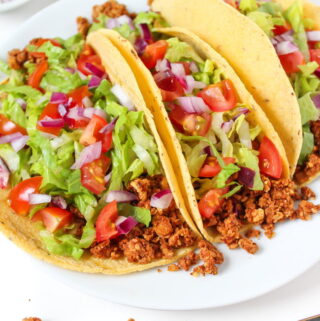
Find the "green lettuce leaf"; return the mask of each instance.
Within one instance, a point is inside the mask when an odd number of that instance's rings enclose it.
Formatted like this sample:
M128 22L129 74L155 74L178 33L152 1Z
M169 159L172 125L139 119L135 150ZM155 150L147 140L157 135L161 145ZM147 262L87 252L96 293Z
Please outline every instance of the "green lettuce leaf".
M272 29L273 31L274 25L274 21L271 15L265 12L253 11L254 12L249 12L247 15L247 17L257 24L270 38L273 34Z
M241 0L239 4L239 8L241 12L246 14L246 13L254 11L258 8L256 1L257 0Z
M309 155L313 152L314 146L314 136L313 134L310 130L309 124L305 124L307 125L303 126L303 142L299 158L298 163L299 165L303 165L306 160L308 155Z
M314 104L311 98L310 93L309 93L307 94L306 94L302 97L298 99L299 104L300 108L301 119L302 125L303 125L309 122L310 121L314 121L318 119L320 114L319 115L319 111Z
M123 204L118 204L118 207L119 215L127 217L130 216L134 217L138 222L143 224L149 227L151 220L151 214L150 210L144 208L136 207L126 203L121 203Z

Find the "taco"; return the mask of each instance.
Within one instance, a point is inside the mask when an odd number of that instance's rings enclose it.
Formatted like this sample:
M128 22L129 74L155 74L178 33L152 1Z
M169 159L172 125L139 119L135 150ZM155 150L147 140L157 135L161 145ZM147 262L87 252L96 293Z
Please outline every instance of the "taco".
M319 116L320 98L319 94L320 86L320 48L320 7L305 1L282 0L270 1L243 0L239 1L227 0L228 5L218 0L205 0L201 2L173 0L175 1L155 0L152 6L154 10L159 10L171 24L188 28L196 33L205 40L226 58L233 66L257 101L264 110L282 139L292 168L296 168L294 161L298 161L298 167L294 175L295 181L300 185L304 185L316 178L320 172L319 136L320 128ZM297 115L298 110L295 96L289 86L289 82L284 78L284 74L280 69L281 65L289 77L297 97L301 116ZM183 12L187 15L177 15L176 12ZM303 141L301 146L301 124ZM245 19L245 15L250 19Z
M98 53L103 52L103 61L84 41L79 34L67 39L33 39L24 50L13 50L9 55L9 66L1 61L1 70L8 74L8 80L0 86L0 135L0 185L1 189L0 228L9 238L30 253L43 260L68 269L89 273L122 274L143 270L173 262L190 252L197 244L200 235L187 210L166 151L155 128L153 117L145 104L129 66L112 44L106 41L94 43Z
M240 246L253 254L257 249L256 245L242 234L254 224L262 224L272 235L273 224L278 221L273 215L282 212L280 221L294 216L293 197L294 184L290 179L289 167L284 148L279 137L266 116L251 96L235 73L223 58L199 38L182 28L167 28L154 30L152 44L146 46L139 56L134 50L133 46L116 31L104 29L96 31L88 36L89 41L95 37L104 37L110 40L126 59L132 68L147 105L154 115L156 126L168 152L184 198L188 201L189 209L199 229L206 239L214 242L223 240L231 249ZM263 204L261 199L268 194L269 202ZM155 18L160 16L151 13Z

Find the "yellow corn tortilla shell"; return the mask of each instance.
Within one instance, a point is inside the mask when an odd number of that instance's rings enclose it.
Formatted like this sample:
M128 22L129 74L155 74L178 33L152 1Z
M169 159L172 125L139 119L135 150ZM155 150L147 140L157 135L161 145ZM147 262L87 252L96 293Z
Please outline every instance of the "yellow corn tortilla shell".
M87 253L78 261L72 258L52 254L47 251L41 239L37 225L28 218L16 215L8 205L7 199L9 191L0 191L0 230L11 240L26 251L40 259L66 269L88 273L98 273L114 275L121 274L126 274L140 271L171 263L176 261L194 249L193 247L177 250L173 258L167 259L159 259L147 264L140 264L130 263L125 259L116 260L95 258ZM158 147L160 160L169 185L175 200L177 206L180 210L181 214L191 229L201 238L200 234L188 212L167 153L157 132L153 121L153 117L147 108L139 90L132 72L124 59L111 43L97 34L88 37L88 42L100 56L105 67L112 82L121 85L126 91L137 109L145 112L146 121L154 137Z
M213 230L204 228L202 219L198 209L198 204L186 161L183 155L181 147L164 106L160 92L150 72L144 65L133 48L130 42L120 36L116 31L110 30L100 30L96 32L111 40L131 66L145 100L146 104L153 114L158 131L167 149L176 176L177 176L184 199L188 201L189 209L200 231L207 240L214 242L220 241L217 233ZM231 80L238 94L239 101L245 104L250 108L249 121L260 126L264 134L274 143L278 150L282 160L284 177L290 177L289 166L285 151L279 136L262 110L244 86L239 78L227 62L207 44L198 37L186 30L181 28L158 29L159 32L176 37L190 44L203 59L211 59L222 71L226 78Z
M295 94L288 78L267 35L252 21L221 0L152 0L152 10L159 12L172 26L183 27L188 29L204 40L225 58L237 73L249 91L267 115L282 140L289 161L291 174L293 175L299 156L302 144L302 134L300 110Z

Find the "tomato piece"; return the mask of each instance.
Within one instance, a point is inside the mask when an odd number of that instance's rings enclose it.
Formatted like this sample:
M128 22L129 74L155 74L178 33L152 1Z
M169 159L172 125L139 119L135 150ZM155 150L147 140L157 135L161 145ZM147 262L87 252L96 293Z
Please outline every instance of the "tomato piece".
M115 223L118 217L117 201L113 201L105 206L100 213L97 219L96 224L96 241L99 242L106 241L110 239L115 238L118 234Z
M75 89L76 90L71 91L68 95L69 98L72 98L73 102L70 107L72 107L71 108L76 106L80 107L84 107L83 100L85 97L89 97L93 95L92 94L89 90L88 86L86 85Z
M169 117L172 123L176 126L178 130L187 134L195 136L205 136L210 128L212 117L209 113L195 114L191 114L184 111L180 106L174 105L172 109L169 113Z
M304 57L302 53L299 51L297 51L295 52L283 55L280 55L278 56L282 65L282 66L287 74L296 73L300 71L298 67L300 65L304 65L305 63Z
M320 67L320 49L310 49L310 61L314 61L318 63Z
M17 185L10 191L9 198L10 205L12 209L16 212L16 214L24 216L25 215L27 215L31 207L29 203L29 195L34 193L38 193L42 182L42 178L41 176L37 176L25 180L21 182Z
M102 140L102 152L107 152L111 149L112 145L112 132L111 132L104 134Z
M28 134L27 133L25 129L19 125L15 123L2 114L0 114L0 134L3 135L7 135L19 132L24 135Z
M105 182L104 178L109 167L111 163L111 159L104 155L103 154L100 158L90 163L85 164L81 169L81 181L82 185L90 191L95 194L101 194L105 189Z
M42 221L45 226L47 230L53 233L70 224L72 219L72 214L70 211L56 207L47 207L36 212L32 219L34 221Z
M156 42L147 46L141 58L144 63L148 69L152 69L156 66L157 60L162 59L163 59L166 53L168 46L168 42L164 40L160 40Z
M90 55L81 54L77 62L77 66L79 71L83 74L87 76L92 75L92 73L86 66L87 63L89 63L97 67L98 69L103 70L104 70L100 57L97 55L96 54Z
M216 84L210 85L199 92L198 96L202 98L212 111L218 112L227 111L232 109L236 106L237 102L237 95L232 83L230 80L224 80Z
M286 22L284 25L275 25L273 30L272 30L275 36L276 35L280 35L290 30L291 30L291 28L290 24Z
M205 164L204 164L199 173L199 177L207 177L209 178L214 177L220 173L221 169L221 168L216 158L214 157L208 157L206 160ZM226 165L235 163L235 158L231 157L224 157L223 160Z
M37 66L34 72L29 76L28 81L28 85L36 89L40 89L40 83L44 74L48 71L49 67L47 60L40 62Z
M277 149L273 143L265 136L262 140L259 150L259 166L261 173L277 179L281 178L282 170L282 163L280 155Z
M103 135L99 132L103 127L107 125L107 121L103 118L99 116L94 114L86 128L84 130L80 139L80 143L83 145L87 146L95 143L103 139Z
M40 121L46 117L49 117L53 119L57 119L61 118L61 116L58 109L58 104L55 104L49 103L44 109L41 114L39 118ZM43 132L49 133L54 135L57 136L59 135L63 127L56 128L50 127L45 127L41 126L38 122L37 127L37 129Z
M33 45L36 45L34 46L39 47L43 45L44 43L49 42L54 46L62 48L62 45L57 41L53 39L41 38L39 38L33 41Z
M216 211L221 207L224 201L224 199L220 197L228 192L228 188L225 188L221 189L213 189L207 192L203 197L198 204L199 210L202 217L207 218L211 218Z
M190 75L191 74L190 63L188 62L181 62L181 64L183 64L186 75Z

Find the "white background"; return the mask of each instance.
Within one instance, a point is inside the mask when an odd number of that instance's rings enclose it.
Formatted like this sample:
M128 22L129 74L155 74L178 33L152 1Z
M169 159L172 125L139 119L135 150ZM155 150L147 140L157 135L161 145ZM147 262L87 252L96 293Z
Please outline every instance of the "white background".
M50 278L41 271L35 261L0 235L1 260L0 265L0 321L20 321L23 317L32 316L40 317L45 321L127 321L130 317L138 321L194 321L217 320L275 321L298 320L320 313L320 262L303 275L289 284L273 292L248 302L231 306L208 310L183 312L158 311L137 309L109 303L86 295L71 289ZM0 14L0 39L7 37L24 21L34 13L55 0L31 0L31 2L11 12ZM75 0L75 2L86 0ZM59 23L59 16L56 21Z

